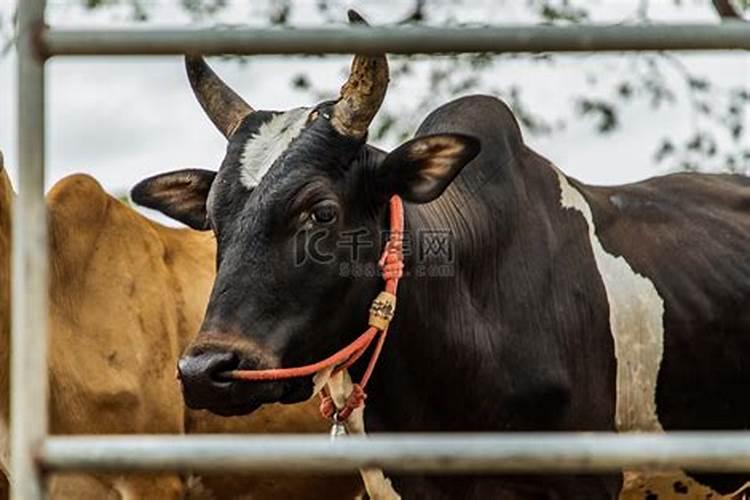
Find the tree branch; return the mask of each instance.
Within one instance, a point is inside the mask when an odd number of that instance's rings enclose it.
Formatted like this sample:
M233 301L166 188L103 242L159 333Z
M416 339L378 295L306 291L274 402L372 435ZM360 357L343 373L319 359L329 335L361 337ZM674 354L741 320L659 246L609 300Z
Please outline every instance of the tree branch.
M413 8L410 14L409 14L403 19L396 23L400 25L403 24L418 23L423 22L425 17L424 10L426 0L416 0Z
M734 5L731 0L712 0L712 3L716 11L723 20L731 19L738 20L745 20L741 13Z

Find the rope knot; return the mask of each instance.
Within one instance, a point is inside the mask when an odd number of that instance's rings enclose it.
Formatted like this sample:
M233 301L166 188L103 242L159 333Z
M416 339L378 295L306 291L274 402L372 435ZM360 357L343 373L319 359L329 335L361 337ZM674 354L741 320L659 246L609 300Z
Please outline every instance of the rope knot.
M344 405L341 409L337 409L331 395L326 393L320 393L321 400L319 408L321 415L325 418L331 420L335 418L340 422L347 420L353 411L362 406L367 397L363 387L359 384L352 384L352 391L349 395Z
M363 406L367 396L361 385L355 383L352 387L352 391L348 397L344 407L338 411L338 417L341 422L347 420L353 411Z
M404 264L403 261L403 234L399 231L393 231L385 246L383 253L379 261L379 265L381 269L382 275L384 280L399 280L403 275Z
M401 260L393 263L386 263L382 268L382 276L384 280L396 280L401 279L403 275L404 264Z
M334 414L336 413L336 409L334 404L333 399L330 395L324 394L321 393L320 400L321 398L319 409L322 416L327 419L333 419Z

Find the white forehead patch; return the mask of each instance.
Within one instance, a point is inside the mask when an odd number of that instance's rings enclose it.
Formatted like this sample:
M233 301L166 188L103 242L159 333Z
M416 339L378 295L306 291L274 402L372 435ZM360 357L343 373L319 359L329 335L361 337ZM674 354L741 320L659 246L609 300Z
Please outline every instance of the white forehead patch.
M246 143L241 158L241 170L240 179L243 185L249 188L257 186L263 177L282 153L286 150L289 145L301 132L307 120L309 108L299 108L283 113L277 114L260 126L258 130Z
M580 192L573 187L562 173L555 169L561 189L561 205L566 208L578 210L587 222L591 245L598 270L602 278L608 300L610 329L613 337L617 365L616 386L616 407L615 424L618 431L662 431L656 408L656 391L658 375L663 355L663 322L664 308L663 301L652 282L647 278L635 272L623 257L616 257L606 252L597 236L590 206Z

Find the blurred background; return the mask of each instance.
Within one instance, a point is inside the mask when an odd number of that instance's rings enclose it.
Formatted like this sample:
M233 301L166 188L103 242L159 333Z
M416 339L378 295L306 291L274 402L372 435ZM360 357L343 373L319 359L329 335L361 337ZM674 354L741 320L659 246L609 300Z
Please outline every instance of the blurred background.
M521 121L528 143L570 175L589 183L616 184L681 170L750 173L750 146L747 141L750 97L750 69L745 51L702 53L652 53L593 55L479 55L391 57L392 80L386 101L371 129L371 143L389 149L410 135L428 112L453 97L475 93L495 94L510 104ZM125 197L130 187L142 178L164 170L188 167L216 168L224 155L224 140L201 111L190 90L180 57L54 58L48 65L47 93L48 111L48 187L67 174L84 171L93 175L112 193ZM206 0L48 0L47 22L60 27L94 27L101 29L154 26L343 26L348 8L357 8L372 24L473 25L527 23L569 24L588 23L621 24L687 22L718 23L724 18L742 19L748 0ZM335 96L347 73L350 57L214 57L209 62L256 109L283 109L310 104ZM16 181L16 62L13 42L15 1L0 0L0 143L11 178Z

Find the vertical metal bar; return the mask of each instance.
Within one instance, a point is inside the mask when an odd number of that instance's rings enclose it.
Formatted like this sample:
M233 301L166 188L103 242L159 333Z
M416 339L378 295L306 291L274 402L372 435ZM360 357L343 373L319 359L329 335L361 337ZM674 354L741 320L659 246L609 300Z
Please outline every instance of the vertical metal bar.
M11 487L13 500L42 500L44 496L44 482L36 457L36 450L46 435L48 427L47 399L48 395L47 356L48 278L46 211L44 195L45 108L44 103L44 59L37 44L39 30L43 27L45 0L23 0L18 3L18 112L19 182L13 220L12 274L11 393Z

